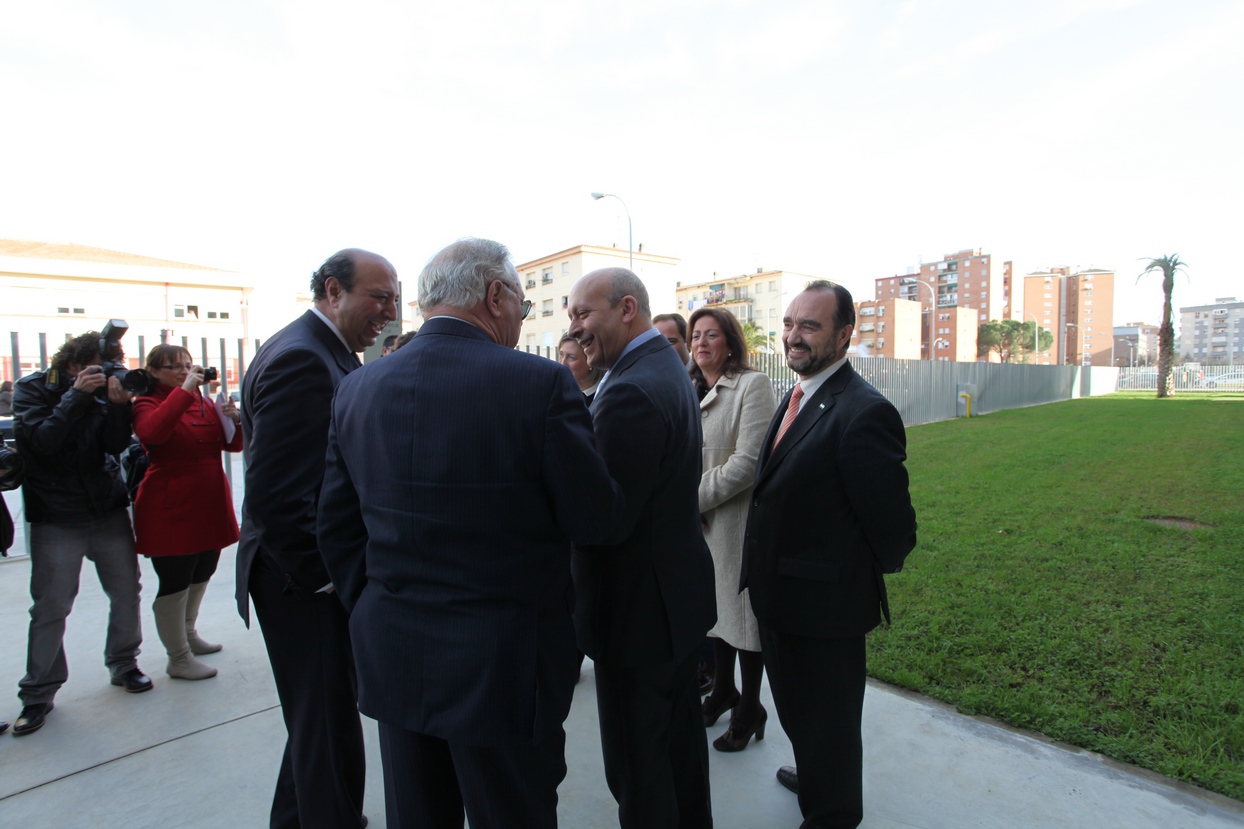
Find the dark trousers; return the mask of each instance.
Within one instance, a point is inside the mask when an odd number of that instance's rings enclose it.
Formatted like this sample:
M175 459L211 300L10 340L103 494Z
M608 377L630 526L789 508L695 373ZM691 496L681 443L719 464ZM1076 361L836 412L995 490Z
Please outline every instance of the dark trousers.
M464 811L472 829L557 829L557 787L566 775L564 730L560 729L536 745L464 746L381 722L379 731L385 787L387 829L463 829Z
M712 829L707 742L696 675L699 661L698 649L679 663L671 661L624 667L610 665L607 660L595 661L597 697L605 773L608 787L618 803L620 829Z
M159 579L157 598L178 593L189 588L193 584L200 584L209 581L216 569L220 558L220 550L210 550L186 555L166 556L153 556L150 561Z
M800 829L854 829L863 818L861 722L866 673L865 640L863 636L830 639L806 637L780 633L761 623L759 629L764 659L773 698L783 730L790 737L798 772L800 806L804 819Z
M248 585L269 656L288 736L276 787L270 821L271 829L340 829L360 827L365 781L365 758L360 717L357 708L357 683L345 610L334 594L299 591L284 593L281 576L262 553L256 556Z

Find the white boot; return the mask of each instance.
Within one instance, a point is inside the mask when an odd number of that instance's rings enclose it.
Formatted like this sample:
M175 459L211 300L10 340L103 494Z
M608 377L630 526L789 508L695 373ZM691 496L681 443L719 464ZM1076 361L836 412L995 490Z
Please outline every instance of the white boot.
M206 679L217 675L217 669L200 662L192 655L187 641L185 624L187 596L187 591L183 590L179 593L157 597L152 605L158 634L168 654L169 658L166 671L170 677L192 680Z
M223 645L210 643L200 638L195 629L201 603L207 587L207 582L196 584L191 584L187 592L186 616L185 620L186 634L188 644L192 653L198 655L222 651Z

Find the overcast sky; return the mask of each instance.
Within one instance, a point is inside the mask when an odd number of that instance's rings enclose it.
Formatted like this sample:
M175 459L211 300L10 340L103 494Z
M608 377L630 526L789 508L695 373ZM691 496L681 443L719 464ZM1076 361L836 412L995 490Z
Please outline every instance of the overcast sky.
M1046 0L1026 3L943 0L816 2L674 0L490 2L309 2L305 0L110 0L0 0L0 237L74 242L243 271L271 285L297 288L327 254L343 246L366 246L391 258L410 289L426 258L455 237L478 234L505 242L519 262L581 243L626 245L626 217L616 200L592 201L587 193L600 189L625 198L644 250L682 258L687 282L769 268L831 277L869 298L874 280L963 248L979 248L1026 271L1059 264L1117 270L1116 322L1159 319L1159 279L1135 282L1143 258L1179 252L1191 277L1176 284L1177 306L1243 293L1239 255L1244 193L1244 1Z

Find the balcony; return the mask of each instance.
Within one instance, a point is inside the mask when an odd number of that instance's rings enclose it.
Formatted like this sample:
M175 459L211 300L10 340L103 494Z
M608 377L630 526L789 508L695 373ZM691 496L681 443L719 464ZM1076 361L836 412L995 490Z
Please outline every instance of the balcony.
M531 289L535 288L537 282L533 279L527 279L525 285L526 289Z
M541 279L542 284L549 284L553 282L553 276L550 274L544 274Z
M546 309L541 312L542 317L548 317L553 316L555 310L550 309Z

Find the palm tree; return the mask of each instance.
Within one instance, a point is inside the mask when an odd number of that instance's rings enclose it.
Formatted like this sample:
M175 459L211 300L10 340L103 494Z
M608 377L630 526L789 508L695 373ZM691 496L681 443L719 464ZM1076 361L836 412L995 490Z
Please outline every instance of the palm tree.
M1172 373L1174 354L1174 333L1172 317L1172 296L1176 272L1183 271L1187 275L1186 264L1179 259L1178 254L1172 254L1149 260L1149 264L1137 278L1137 282L1152 271L1161 271L1163 280L1162 285L1164 295L1163 312L1159 333L1159 350L1157 396L1161 398L1173 395Z
M755 321L750 321L743 325L743 331L748 351L753 352L770 345L770 343L767 333L763 331L759 323Z

